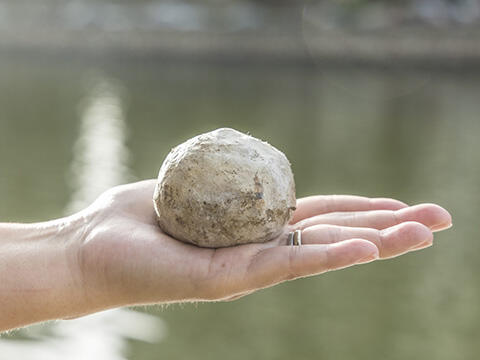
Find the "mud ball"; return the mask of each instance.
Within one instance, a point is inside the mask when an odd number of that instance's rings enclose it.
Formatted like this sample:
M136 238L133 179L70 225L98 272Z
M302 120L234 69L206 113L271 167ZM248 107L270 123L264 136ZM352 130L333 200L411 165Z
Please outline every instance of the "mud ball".
M268 241L280 235L291 218L296 205L294 178L289 161L283 153L269 144L251 136L229 128L223 128L194 137L174 148L167 156L160 170L153 200L159 224L162 230L176 239L202 247L217 248L249 243L259 243Z

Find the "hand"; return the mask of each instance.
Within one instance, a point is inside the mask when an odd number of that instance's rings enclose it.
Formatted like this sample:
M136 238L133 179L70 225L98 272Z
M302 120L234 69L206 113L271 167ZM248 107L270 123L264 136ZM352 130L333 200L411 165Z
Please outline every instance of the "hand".
M432 245L433 238L432 231L438 231L451 227L451 218L448 212L438 205L424 204L410 207L399 201L391 199L372 199L354 196L314 196L298 200L293 219L280 237L266 243L241 245L235 247L216 249L200 248L177 240L164 233L157 225L152 202L155 179L112 188L81 213L88 225L84 233L73 245L77 253L78 265L89 300L101 307L110 307L126 305L186 301L231 300L284 281L318 274L380 259L393 257ZM287 233L296 229L303 230L303 246L286 246ZM98 304L99 298L104 303Z

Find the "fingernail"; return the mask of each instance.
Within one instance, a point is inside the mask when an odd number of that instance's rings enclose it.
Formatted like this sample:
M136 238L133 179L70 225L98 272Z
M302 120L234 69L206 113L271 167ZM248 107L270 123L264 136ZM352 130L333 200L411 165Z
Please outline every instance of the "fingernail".
M361 259L356 263L361 264L362 264L371 262L377 259L378 259L379 255L377 253L373 253Z
M442 223L444 224L440 224L432 226L431 229L433 231L437 231L446 230L452 227L454 225L451 223Z
M418 245L411 248L411 250L418 250L429 247L433 245L433 241L428 240Z

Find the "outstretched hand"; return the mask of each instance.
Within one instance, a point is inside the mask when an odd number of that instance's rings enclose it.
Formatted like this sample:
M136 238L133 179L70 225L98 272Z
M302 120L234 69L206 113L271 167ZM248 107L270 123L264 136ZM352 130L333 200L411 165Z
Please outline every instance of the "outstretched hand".
M410 251L418 250L432 245L434 231L442 230L451 226L451 217L446 210L435 204L423 204L410 207L397 200L381 198L373 199L355 196L315 196L299 199L293 219L280 237L266 243L241 245L235 247L215 249L201 248L176 240L162 231L157 224L152 203L155 180L149 180L114 188L106 192L94 204L80 213L89 225L74 247L77 253L78 265L83 281L85 293L90 299L104 299L104 307L138 304L211 300L231 300L284 281L318 274L376 260L394 257ZM287 233L298 229L302 230L303 246L287 246Z

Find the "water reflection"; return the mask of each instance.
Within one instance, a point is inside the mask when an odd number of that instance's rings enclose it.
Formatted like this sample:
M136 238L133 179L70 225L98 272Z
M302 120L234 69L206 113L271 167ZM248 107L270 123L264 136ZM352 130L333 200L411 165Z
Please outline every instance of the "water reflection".
M79 110L81 119L80 135L74 147L74 156L71 167L70 181L73 192L72 198L67 208L67 212L77 211L89 205L97 196L110 187L127 182L131 177L128 170L129 158L129 151L125 144L127 138L127 132L122 101L122 88L112 80L107 80L91 75L86 82L89 93L83 100Z

